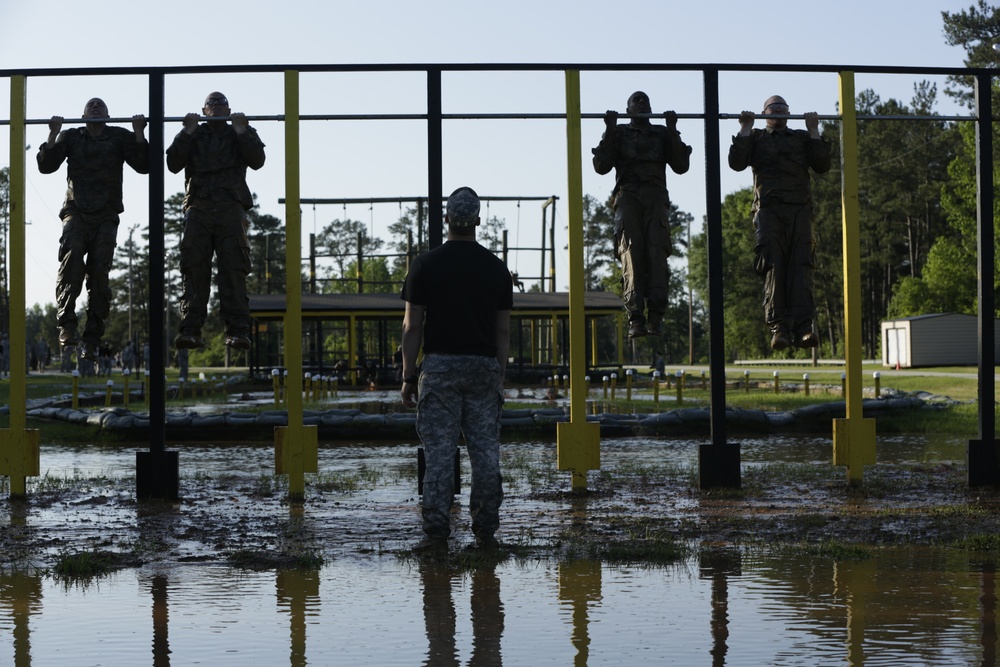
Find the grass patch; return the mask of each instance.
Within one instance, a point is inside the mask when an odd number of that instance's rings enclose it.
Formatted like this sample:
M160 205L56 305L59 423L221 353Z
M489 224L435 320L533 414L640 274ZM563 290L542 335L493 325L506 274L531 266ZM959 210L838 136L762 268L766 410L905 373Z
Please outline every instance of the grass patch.
M831 539L815 543L804 543L784 545L779 549L787 553L800 554L812 557L843 561L869 560L876 556L876 551L871 546L849 543Z
M225 557L228 564L239 569L252 570L289 569L317 569L323 565L325 561L322 555L318 550L310 548L298 548L286 551L272 551L256 549L245 547L238 547L226 552Z
M976 534L955 541L952 545L954 548L971 551L996 551L1000 550L1000 534Z
M116 570L140 564L135 557L126 555L103 551L95 550L74 553L66 551L59 553L52 572L61 577L72 580L87 579L100 576Z

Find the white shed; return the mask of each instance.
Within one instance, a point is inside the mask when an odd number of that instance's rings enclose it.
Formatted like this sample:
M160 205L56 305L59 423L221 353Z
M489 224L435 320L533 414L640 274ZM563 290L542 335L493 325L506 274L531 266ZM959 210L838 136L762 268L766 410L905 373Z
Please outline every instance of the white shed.
M978 361L978 318L973 315L950 313L937 313L885 321L881 325L881 341L882 361L884 366L905 368L953 365L976 365ZM994 339L994 354L1000 359L1000 348ZM996 330L1000 330L1000 320L995 320Z

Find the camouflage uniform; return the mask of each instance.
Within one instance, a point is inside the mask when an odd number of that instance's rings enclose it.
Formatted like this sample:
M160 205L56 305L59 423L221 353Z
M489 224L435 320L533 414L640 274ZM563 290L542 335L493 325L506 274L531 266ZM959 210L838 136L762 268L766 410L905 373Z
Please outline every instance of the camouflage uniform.
M109 316L112 293L109 283L109 273L112 267L120 213L124 210L122 190L123 164L127 162L137 173L148 174L148 142L138 142L134 133L121 127L105 126L99 136L93 138L85 126L61 131L54 144L43 143L36 157L40 173L54 173L66 160L68 187L64 204L59 214L63 224L58 254L60 265L58 270L56 291L57 323L61 329L75 331L78 325L76 301L81 292L86 276L88 294L87 317L83 338L85 343L97 347L105 330L104 321Z
M454 461L460 433L465 438L473 474L470 496L470 505L473 533L478 536L492 536L499 526L499 510L503 497L499 464L499 442L503 379L499 363L496 358L474 355L429 354L424 359L419 379L417 429L425 448L427 466L423 485L423 518L424 532L431 537L448 537L450 533L449 521L454 489Z
M246 211L253 207L253 200L245 179L247 167L258 170L265 162L264 144L251 126L240 136L230 124L216 121L201 123L191 136L181 130L167 150L167 165L171 172L185 171L184 230L180 246L181 272L184 290L180 300L181 319L180 332L199 336L206 319L212 276L211 271L213 255L217 256L219 298L227 335L248 335L251 322L245 281L251 270Z
M689 167L691 148L683 143L678 132L659 124L618 124L610 137L606 132L599 145L592 150L595 172L606 175L613 167L616 172L616 184L612 194L615 223L615 253L622 265L623 299L632 327L641 327L648 320L657 327L667 309L668 287L667 261L671 248L669 217L670 202L666 184L665 166L669 164L676 173L685 173Z
M811 138L807 131L778 128L752 131L748 137L734 136L728 159L731 168L739 172L752 166L754 178L753 221L756 236L754 271L764 279L764 308L766 322L772 334L793 334L796 340L805 333L811 331L815 309L813 295L813 268L815 261L815 245L812 229L812 211L809 168L821 174L827 172L831 165L829 145L823 140Z

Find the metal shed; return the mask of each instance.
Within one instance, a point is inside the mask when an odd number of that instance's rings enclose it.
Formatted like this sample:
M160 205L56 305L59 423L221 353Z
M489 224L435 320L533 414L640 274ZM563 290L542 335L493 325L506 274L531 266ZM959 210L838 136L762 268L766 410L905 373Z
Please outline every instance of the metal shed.
M884 321L881 325L881 341L882 361L884 366L906 368L952 365L978 365L978 316L955 313L936 313ZM1000 355L1000 348L994 340L995 354Z

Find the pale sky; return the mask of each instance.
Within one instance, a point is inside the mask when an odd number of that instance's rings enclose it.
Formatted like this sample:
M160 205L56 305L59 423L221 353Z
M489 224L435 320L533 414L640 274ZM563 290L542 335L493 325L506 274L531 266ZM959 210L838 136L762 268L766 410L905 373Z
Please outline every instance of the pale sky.
M171 4L106 0L94 4L53 0L0 0L0 66L8 70L40 68L343 63L782 63L858 66L962 67L964 52L943 42L941 12L968 9L972 0L882 0L779 4L722 1L601 3L590 0L380 2L266 2ZM469 184L483 196L557 196L557 284L564 290L568 280L564 229L567 223L565 123L557 120L466 120L444 122L444 192ZM348 121L303 124L301 196L305 198L394 197L426 195L426 130L423 121ZM301 74L301 113L425 113L424 74ZM54 302L60 207L65 191L65 165L57 174L41 175L34 156L48 133L44 125L32 125L27 133L27 304ZM566 112L562 72L443 75L444 113ZM649 93L654 111L702 112L703 90L700 72L582 72L582 112L623 111L628 96L637 89ZM113 118L148 112L144 77L29 77L27 117L79 116L88 97L103 97ZM795 113L835 114L839 84L835 74L724 73L720 77L721 111L758 110L769 95L784 95ZM281 74L168 76L166 83L166 116L199 111L208 92L222 90L234 109L254 116L284 113ZM268 150L267 164L247 177L263 212L283 218L284 176L283 128L279 122L254 122ZM671 200L695 217L697 232L705 212L703 120L680 120L683 139L694 147L690 172L680 176L667 172ZM378 236L400 215L396 203L303 209L304 238L338 216L365 221ZM940 114L964 113L944 96L943 77L857 75L856 87L909 104L915 80L926 79L938 85ZM505 218L512 246L539 246L540 204L490 204L489 215ZM613 186L613 175L598 176L589 157L603 130L602 120L583 120L583 191L604 201ZM147 227L147 181L126 169L125 209L118 233L121 246L132 226ZM730 172L723 156L738 123L722 121L723 195L750 184L749 174ZM509 266L523 275L538 275L538 253L512 254ZM0 84L0 120L10 117L9 77ZM0 125L0 166L9 165L9 131ZM166 173L165 197L183 190L183 176ZM180 128L174 123L164 130L167 145Z

